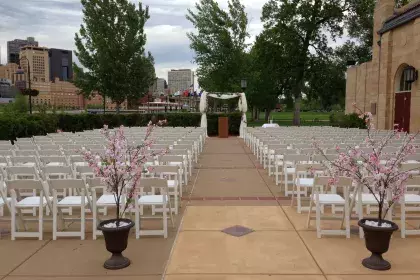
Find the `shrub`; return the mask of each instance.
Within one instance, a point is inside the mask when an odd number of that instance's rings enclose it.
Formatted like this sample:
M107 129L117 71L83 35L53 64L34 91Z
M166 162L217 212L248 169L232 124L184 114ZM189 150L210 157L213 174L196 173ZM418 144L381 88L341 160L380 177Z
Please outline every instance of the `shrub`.
M333 126L344 128L356 128L365 129L366 125L364 120L359 118L358 114L354 113L350 114L347 114L347 115L342 112L336 112L331 114L329 118L330 120L330 124Z
M66 132L77 132L87 130L102 128L104 124L112 128L122 125L130 127L135 126L146 126L153 116L156 116L158 120L166 119L168 123L167 125L173 127L199 127L201 120L201 113L169 113L147 114L62 114L35 114L31 115L25 114L11 114L5 113L0 115L0 140L15 140L16 138L31 137L37 135L44 135L55 132L59 129ZM239 135L239 130L241 119L241 114L236 113L230 114L207 114L208 126L208 135L213 136L218 135L218 116L226 116L229 118L229 135Z

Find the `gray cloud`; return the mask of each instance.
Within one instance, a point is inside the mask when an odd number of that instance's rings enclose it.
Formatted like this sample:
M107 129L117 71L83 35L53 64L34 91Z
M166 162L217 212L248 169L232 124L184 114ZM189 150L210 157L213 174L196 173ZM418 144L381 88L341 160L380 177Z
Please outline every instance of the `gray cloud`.
M82 8L80 0L0 0L0 34L1 62L6 63L6 41L18 38L35 37L42 46L74 50L74 36L82 22ZM156 63L156 72L159 77L167 78L167 71L173 68L197 68L192 62L194 54L189 47L189 41L185 33L192 31L192 24L185 19L186 10L193 7L198 0L143 0L142 3L149 6L151 17L146 26L146 30L148 38L147 49L152 52ZM247 42L252 43L256 36L262 29L260 18L262 6L269 0L242 0L249 18L249 29L250 37ZM227 8L227 0L217 0L222 8ZM140 2L137 0L129 0L136 3Z

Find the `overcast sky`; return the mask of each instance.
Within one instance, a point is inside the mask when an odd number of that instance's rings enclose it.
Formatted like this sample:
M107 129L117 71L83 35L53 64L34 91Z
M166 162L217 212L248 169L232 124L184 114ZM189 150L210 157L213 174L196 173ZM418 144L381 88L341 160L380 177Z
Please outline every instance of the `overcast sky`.
M82 7L79 0L0 0L0 36L1 58L2 63L7 63L7 41L15 39L24 39L30 36L35 37L41 46L74 50L74 35L79 29L82 19ZM197 0L142 0L143 4L149 6L151 18L146 24L147 42L147 50L151 51L155 59L156 76L167 79L167 71L174 68L197 68L192 62L193 54L189 47L189 41L185 34L192 30L192 24L184 18L188 8L192 8ZM255 37L262 29L260 18L262 7L267 0L242 0L249 18L249 31L251 35L249 42L253 41ZM227 7L227 0L217 0L223 8ZM137 3L139 0L129 0ZM77 61L74 54L73 59Z

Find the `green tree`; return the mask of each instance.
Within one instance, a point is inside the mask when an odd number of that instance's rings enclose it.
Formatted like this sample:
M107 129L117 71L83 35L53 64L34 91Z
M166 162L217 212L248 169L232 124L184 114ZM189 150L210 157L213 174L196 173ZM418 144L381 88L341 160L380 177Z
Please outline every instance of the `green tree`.
M290 75L291 61L288 50L291 47L288 43L288 39L283 37L273 29L267 29L257 36L255 43L252 48L249 57L250 73L248 73L249 87L247 91L247 98L256 113L254 109L265 110L265 119L267 122L270 113L279 101L279 96L285 95L290 91L290 87L293 77Z
M88 97L97 92L103 96L109 98L116 103L118 112L121 104L127 99L139 98L144 95L155 77L154 62L152 55L145 52L146 36L144 26L149 17L148 7L144 8L141 2L137 6L127 0L81 0L83 7L83 23L75 37L76 49L75 54L86 71L74 64L75 77L74 84L80 88L82 94Z
M300 125L300 108L302 95L305 85L305 76L310 58L311 54L310 50L321 56L326 56L332 51L328 46L328 38L325 31L328 31L330 38L335 39L343 34L343 28L342 23L345 19L346 13L349 9L349 5L347 1L335 0L271 0L263 6L262 20L265 29L272 29L283 38L287 39L287 46L294 46L288 49L288 58L291 62L290 74L292 77L292 84L290 93L294 101L295 106L293 123L296 125Z
M198 65L197 75L200 86L209 91L240 91L240 81L243 77L246 66L246 45L245 41L248 36L247 27L248 21L244 6L241 4L240 0L228 0L228 11L221 9L215 0L200 0L195 6L195 11L189 9L186 17L193 25L197 31L186 34L190 40L190 47L195 53L195 61Z

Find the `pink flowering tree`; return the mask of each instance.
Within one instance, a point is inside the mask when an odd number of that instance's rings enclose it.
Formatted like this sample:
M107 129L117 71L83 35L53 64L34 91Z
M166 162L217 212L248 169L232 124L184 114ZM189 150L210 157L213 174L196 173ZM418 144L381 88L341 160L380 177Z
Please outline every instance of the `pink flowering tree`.
M155 151L149 152L148 150L155 141L151 137L153 129L166 123L166 121L160 121L155 124L149 122L144 140L142 144L137 146L131 146L124 133L124 127L122 126L115 130L111 130L105 125L101 132L105 138L107 143L103 154L93 153L85 148L81 152L85 160L92 169L96 177L100 177L105 184L108 192L114 195L116 206L116 211L117 226L119 225L119 221L123 216L127 209L132 206L136 197L138 188L142 175L145 171L145 163L155 157L167 153L167 150Z
M414 154L417 148L413 141L418 134L412 135L402 132L397 129L391 130L385 134L381 133L374 128L372 115L370 112L364 113L353 104L359 114L359 117L366 122L367 130L367 136L364 143L359 144L370 149L366 150L357 145L353 147L349 146L342 150L338 145L336 149L339 157L331 162L315 140L314 144L315 148L327 159L325 164L331 177L330 184L334 185L340 175L352 178L355 184L361 187L366 187L375 198L377 202L379 210L378 215L378 225L381 226L383 220L393 205L399 201L406 191L406 182L414 172L419 171L415 169L411 170L402 169L401 167L409 155ZM392 153L386 153L384 149L392 144L393 148L397 145L391 143L396 140L399 144L397 151Z

